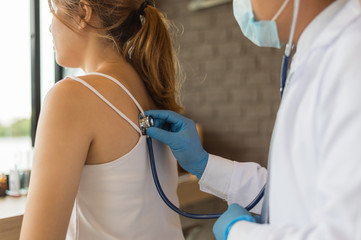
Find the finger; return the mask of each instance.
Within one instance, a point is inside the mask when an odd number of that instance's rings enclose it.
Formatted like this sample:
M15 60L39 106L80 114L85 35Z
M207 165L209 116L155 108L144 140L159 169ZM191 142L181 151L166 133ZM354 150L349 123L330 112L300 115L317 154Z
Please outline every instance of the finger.
M154 127L159 128L165 129L164 128L164 126L166 122L164 121L166 120L158 119L153 119L154 125Z
M250 213L245 209L241 206L235 203L234 203L229 206L227 211L231 214L235 216L244 215L250 215Z
M160 119L153 120L154 122L153 128L154 127L159 128L165 130L165 131L178 132L172 129L176 129L176 128L171 126L173 126L173 124L171 124L165 121ZM178 127L177 127L178 130L180 128Z
M161 119L156 119L152 117L153 122L151 124L152 127L161 128L165 130L167 130L166 121ZM140 115L140 119L143 119L143 115ZM150 116L152 115L146 114L144 115L149 116Z
M172 145L173 133L167 131L159 128L152 127L148 129L147 130L147 135L168 145Z
M179 125L181 121L182 122L183 122L188 119L179 114L172 111L166 110L150 110L145 112L146 115L150 115L155 120L159 119L162 120L163 120L172 124L176 124Z

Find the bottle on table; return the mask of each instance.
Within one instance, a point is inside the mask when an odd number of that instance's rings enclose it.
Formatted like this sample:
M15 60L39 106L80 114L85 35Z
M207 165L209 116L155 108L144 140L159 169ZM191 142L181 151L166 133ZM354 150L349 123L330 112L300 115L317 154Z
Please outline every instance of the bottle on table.
M3 172L0 176L0 197L2 197L6 196L7 183L7 179L5 174Z

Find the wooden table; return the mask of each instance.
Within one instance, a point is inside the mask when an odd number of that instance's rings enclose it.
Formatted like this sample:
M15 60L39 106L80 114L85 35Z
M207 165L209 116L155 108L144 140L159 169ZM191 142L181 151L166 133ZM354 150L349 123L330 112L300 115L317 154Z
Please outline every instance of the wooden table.
M9 240L19 240L21 226L23 215L25 211L26 197L24 196L19 198L11 197L6 197L0 198L0 239Z
M186 174L179 177L179 180L177 192L179 200L180 206L183 207L201 202L209 199L214 198L214 196L204 192L201 192L199 188L198 180L196 176L190 174Z

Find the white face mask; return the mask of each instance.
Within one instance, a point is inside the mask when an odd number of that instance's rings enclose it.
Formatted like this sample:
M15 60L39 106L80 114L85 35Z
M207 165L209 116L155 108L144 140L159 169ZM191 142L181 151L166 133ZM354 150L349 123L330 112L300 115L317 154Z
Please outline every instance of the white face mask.
M278 34L277 26L275 21L284 9L289 1L290 0L285 0L285 1L279 10L271 20L267 21L257 21L254 19L254 15L252 7L251 0L234 0L233 5L234 11L234 15L244 35L256 45L262 47L269 47L280 48L281 45Z

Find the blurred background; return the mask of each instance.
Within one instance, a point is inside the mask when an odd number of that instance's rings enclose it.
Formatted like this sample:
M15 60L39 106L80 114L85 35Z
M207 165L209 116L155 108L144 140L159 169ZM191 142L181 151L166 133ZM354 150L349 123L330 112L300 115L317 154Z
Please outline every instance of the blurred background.
M282 50L257 47L244 37L234 18L231 0L157 0L156 7L163 11L175 27L173 32L178 53L186 78L182 90L182 100L185 107L185 115L191 118L201 127L204 147L208 152L237 161L254 161L266 167L269 144L276 114L280 101L279 84ZM29 1L4 1L0 10L0 26L2 30L0 43L0 173L6 173L16 165L21 170L31 169L32 143L38 114L45 95L55 82L68 74L81 73L76 69L63 69L55 64L51 35L49 31L52 16L49 10L47 0L31 0ZM189 178L184 185L180 185L181 202L184 209L199 213L224 211L228 205L223 201L199 192L197 182L194 178ZM212 230L213 220L202 221L181 218L187 240L196 239L213 239Z

